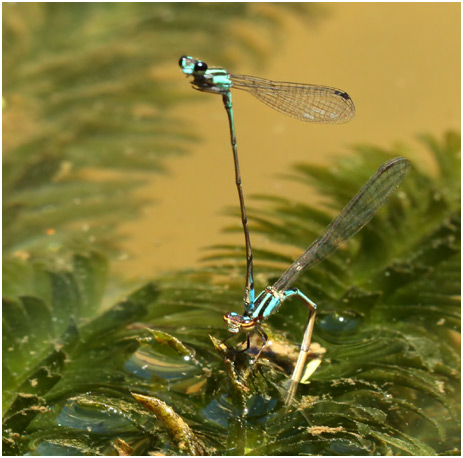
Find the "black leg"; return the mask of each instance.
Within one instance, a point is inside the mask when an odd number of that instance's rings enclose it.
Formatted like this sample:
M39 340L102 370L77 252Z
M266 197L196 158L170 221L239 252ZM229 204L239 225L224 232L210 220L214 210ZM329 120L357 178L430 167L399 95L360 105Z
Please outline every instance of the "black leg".
M257 355L254 362L256 362L259 358L262 352L265 348L268 342L268 337L264 330L259 326L255 326L257 327L255 328L262 340L262 346Z

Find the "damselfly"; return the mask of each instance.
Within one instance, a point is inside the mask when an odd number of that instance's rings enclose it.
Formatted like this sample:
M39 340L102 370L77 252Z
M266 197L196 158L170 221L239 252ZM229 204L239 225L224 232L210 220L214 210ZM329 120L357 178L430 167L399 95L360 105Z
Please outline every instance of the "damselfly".
M292 400L301 377L306 358L309 351L317 305L296 288L290 288L303 271L321 261L336 250L342 242L346 241L368 223L378 209L382 207L387 200L400 184L410 167L409 161L401 156L384 163L378 170L344 208L338 216L330 223L326 229L286 271L274 285L266 288L260 295L245 308L243 316L233 312L225 314L224 318L231 333L246 332L249 348L249 332L256 331L262 339L263 344L256 358L257 360L268 341L267 335L260 324L279 308L282 302L291 297L296 297L309 308L309 313L298 359L291 380L291 385L288 393L287 404Z
M324 86L284 82L278 82L251 76L232 74L222 68L209 68L206 63L191 57L184 56L179 59L179 64L185 74L193 77L192 86L199 91L222 95L224 106L228 115L235 170L235 181L239 196L242 223L245 239L247 267L244 302L245 308L250 307L255 301L253 273L253 258L240 173L232 102L231 88L247 91L258 99L272 108L285 114L303 121L319 123L341 123L349 121L355 115L355 108L351 98L347 93L341 90Z

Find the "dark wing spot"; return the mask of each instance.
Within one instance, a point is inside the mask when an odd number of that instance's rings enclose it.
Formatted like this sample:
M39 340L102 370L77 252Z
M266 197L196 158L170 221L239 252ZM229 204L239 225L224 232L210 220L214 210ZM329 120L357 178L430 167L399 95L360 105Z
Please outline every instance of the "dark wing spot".
M339 96L345 99L346 100L351 100L350 96L345 92L343 91L335 90L334 93Z

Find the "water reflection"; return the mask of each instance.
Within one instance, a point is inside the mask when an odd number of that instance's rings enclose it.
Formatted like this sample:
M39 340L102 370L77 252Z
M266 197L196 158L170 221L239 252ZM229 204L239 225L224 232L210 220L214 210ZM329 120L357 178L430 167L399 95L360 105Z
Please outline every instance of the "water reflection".
M351 311L336 311L328 314L319 314L318 321L318 327L330 334L336 335L354 333L363 322L362 316L355 312Z
M58 416L57 421L57 426L81 430L95 434L121 433L133 430L137 431L130 420L123 411L113 406L99 402L96 404L84 402L88 399L82 396L82 402L74 399L67 402Z
M167 383L167 389L188 394L197 394L202 392L205 387L207 375L198 362L193 356L180 353L170 346L154 342L151 344L143 344L129 357L124 366L125 370L138 378L163 383Z
M135 352L134 352L125 365L125 369L138 377L147 379L151 379L155 376L167 381L177 380L194 375L198 373L198 366L194 364L189 356L183 356L173 351L157 351L148 345L143 345Z

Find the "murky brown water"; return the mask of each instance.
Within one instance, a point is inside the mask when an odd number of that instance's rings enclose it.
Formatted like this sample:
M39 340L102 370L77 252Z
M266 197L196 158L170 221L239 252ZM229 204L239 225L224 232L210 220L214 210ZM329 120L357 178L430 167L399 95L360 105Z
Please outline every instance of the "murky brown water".
M290 171L290 167L297 162L330 163L332 156L351 154L348 145L369 143L386 148L401 142L415 147L419 144L413 139L422 132L440 136L447 128L460 129L460 5L456 3L327 3L322 5L328 15L315 23L287 15L281 18L286 32L286 38L272 60L265 68L257 68L247 61L231 70L236 73L251 74L272 79L323 84L345 89L352 97L357 107L357 117L346 125L311 125L288 118L268 108L245 93L234 92L236 124L244 190L246 195L264 193L305 200L310 199L306 187L283 179L280 175ZM153 178L153 182L142 190L142 195L159 199L137 220L123 224L119 230L127 237L124 247L131 257L120 262L117 268L134 276L153 276L164 271L195 266L204 252L204 247L223 243L240 244L243 240L241 233L222 233L224 227L239 223L239 219L222 215L224 208L238 205L226 116L220 97L196 92L198 102L177 110L174 114L190 123L202 141L191 145L191 154L169 160L171 174ZM189 84L177 65L178 56L174 56L171 68L165 69L166 77L176 79L190 91ZM265 249L265 240L254 236L253 244ZM252 218L252 201L248 200L250 220ZM211 66L222 62L209 62Z

